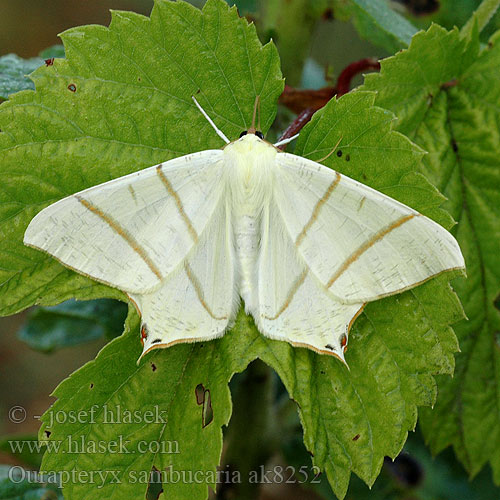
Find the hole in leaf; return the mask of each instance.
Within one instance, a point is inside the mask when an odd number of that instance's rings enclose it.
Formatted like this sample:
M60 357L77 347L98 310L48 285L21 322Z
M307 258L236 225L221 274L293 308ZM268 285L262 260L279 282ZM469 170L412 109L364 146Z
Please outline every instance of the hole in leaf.
M494 307L498 310L500 310L500 294L499 294L494 301Z
M45 59L45 61L44 61L46 66L52 66L54 63L54 58L52 57L53 58Z
M195 391L196 400L198 405L202 405L204 401L205 395L204 397L205 389L204 387L201 383L196 386Z
M343 153L342 154L342 150L338 150L337 153L336 153L339 158L341 157Z
M360 434L356 434L352 439L352 441L356 441L360 438Z
M211 402L210 390L204 388L203 384L199 383L195 389L196 401L198 405L203 405L202 412L202 429L208 425L212 422L213 418L213 412Z
M45 430L45 434L47 438L50 438L51 432L52 431Z
M205 389L204 398L202 418L202 428L204 428L210 424L213 420L213 408L212 410L210 391Z
M75 84L71 84L69 85L68 86L68 90L69 90L74 93L77 89Z
M146 500L158 500L158 499L163 491L163 486L161 476L161 472L154 466L153 466L150 473L146 495Z
M90 389L93 389L94 385L92 382L90 385Z
M157 369L156 365L153 363L151 363L151 367L153 372L155 372Z

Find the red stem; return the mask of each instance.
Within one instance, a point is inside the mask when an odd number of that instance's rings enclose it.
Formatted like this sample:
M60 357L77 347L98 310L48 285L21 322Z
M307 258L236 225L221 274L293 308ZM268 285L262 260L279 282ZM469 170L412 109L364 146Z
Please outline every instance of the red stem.
M280 140L286 139L298 133L311 119L315 111L321 108L335 95L339 97L349 92L352 79L361 72L369 69L374 70L380 70L380 64L376 59L370 58L366 58L349 64L340 74L335 87L326 87L316 90L305 89L301 90L285 85L285 89L280 97L280 103L287 107L299 115L296 118L285 131ZM283 150L287 147L284 145L279 148Z
M350 64L341 72L338 78L337 83L337 98L349 92L350 88L351 80L359 73L368 69L376 70L380 70L380 63L376 59L370 58L365 58Z

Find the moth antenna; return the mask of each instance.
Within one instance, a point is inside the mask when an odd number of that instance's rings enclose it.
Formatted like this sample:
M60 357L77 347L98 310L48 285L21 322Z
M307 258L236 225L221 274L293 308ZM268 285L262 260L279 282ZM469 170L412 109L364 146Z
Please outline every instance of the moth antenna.
M295 134L294 136L284 139L273 144L276 147L287 144L299 137L299 134Z
M342 137L340 137L333 149L324 157L319 160L316 161L319 163L320 163L329 158L337 149L337 148L342 140Z
M261 124L261 105L260 96L257 96L257 113L258 121L257 130L262 131Z
M198 102L194 96L192 96L192 98L195 104L199 110L213 128L219 137L227 144L231 143L230 142L229 140L221 130L217 128L217 127L213 121L208 115Z
M259 129L260 131L260 97L258 94L255 99L251 126L248 130L248 133L256 134L255 133L257 130L255 126L256 122L257 114L258 111Z

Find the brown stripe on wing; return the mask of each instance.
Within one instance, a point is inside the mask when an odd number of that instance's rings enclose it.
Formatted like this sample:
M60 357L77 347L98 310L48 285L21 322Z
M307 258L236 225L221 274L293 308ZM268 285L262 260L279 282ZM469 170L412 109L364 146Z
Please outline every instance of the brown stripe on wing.
M90 211L95 214L105 222L120 236L125 240L134 251L138 254L153 273L157 276L159 280L164 279L160 271L156 266L145 250L131 234L109 215L105 213L99 208L87 200L78 195L75 195L76 199L86 208Z
M374 236L364 243L354 252L349 256L332 276L325 287L330 288L337 279L366 251L392 231L419 214L409 214L398 219L387 226L375 234Z
M293 299L293 298L297 291L303 283L307 275L308 271L309 270L305 269L292 285L285 301L281 307L278 311L274 316L268 316L262 315L263 318L269 320L276 320L288 307Z
M302 242L305 237L307 232L316 220L318 217L320 211L325 203L326 203L340 181L341 177L339 173L335 172L336 177L329 186L323 196L318 200L308 221L304 226L299 234L296 239L295 244L298 247Z
M184 262L184 268L187 276L194 288L199 301L208 314L215 320L225 320L229 318L226 316L216 316L206 302L204 298L203 291L202 287L198 279L186 259Z
M175 190L170 182L164 173L162 169L162 165L158 165L156 170L159 177L162 182L166 188L168 192L173 198L179 212L195 244L198 240L198 235L191 221L186 213L181 200L178 194Z

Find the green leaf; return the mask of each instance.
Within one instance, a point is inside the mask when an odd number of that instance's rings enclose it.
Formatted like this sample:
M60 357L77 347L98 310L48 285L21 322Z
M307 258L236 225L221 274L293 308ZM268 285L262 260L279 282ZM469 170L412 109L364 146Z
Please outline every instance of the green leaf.
M4 179L0 191L1 268L0 273L0 315L12 314L33 304L51 305L73 297L84 300L99 297L125 299L121 292L100 285L63 267L50 257L23 245L22 239L25 228L36 213L62 197L113 178L198 150L221 147L222 142L196 108L191 97L199 91L198 100L228 137L238 137L241 131L249 128L256 94L261 96L262 129L266 132L273 121L276 110L276 101L283 87L276 50L272 44L262 47L256 36L254 26L238 19L236 9L231 9L222 1L210 0L202 13L185 2L157 1L150 18L128 12L114 12L110 28L90 26L71 29L61 35L66 49L67 59L56 59L53 65L41 67L32 76L38 91L18 93L0 107L0 147Z
M64 58L64 48L60 45L56 45L42 51L39 57L28 59L23 59L14 54L10 54L0 57L0 100L6 99L12 94L27 89L34 89L34 85L28 76L36 69L43 64L45 60L55 57Z
M477 22L479 31L482 31L489 22L493 16L496 12L500 4L500 0L483 0L480 5L465 25L461 28L461 33L464 38L468 38L472 35L473 27L474 23Z
M14 457L16 461L35 469L38 469L41 463L43 453L45 450L40 448L37 436L33 434L12 434L14 435L3 436L0 440L0 451Z
M459 223L453 230L461 246L466 260L468 279L457 279L453 284L462 301L468 319L455 326L461 349L454 378L439 378L439 397L434 411L424 411L422 421L424 433L435 453L451 444L470 474L475 475L488 460L493 468L495 481L500 484L500 398L498 388L500 384L500 353L498 339L500 328L500 314L494 303L500 293L500 219L497 208L500 204L500 87L497 82L500 63L500 34L496 34L479 56L477 34L466 42L456 30L449 32L436 25L415 36L409 50L383 61L380 75L367 75L366 88L378 91L377 104L394 111L399 119L397 127L430 153L423 158L422 171L449 199L445 206Z
M34 349L47 352L64 347L76 345L103 337L110 339L122 333L124 323L127 313L127 307L123 302L107 299L102 299L84 302L71 300L52 307L40 307L34 310L30 315L27 322L18 333L18 337Z
M0 99L7 99L12 94L27 89L34 89L33 83L27 76L40 66L44 61L40 58L23 59L14 54L9 54L4 56L0 57Z
M70 472L115 471L122 481L117 485L111 472L91 484L80 481L78 475L65 478L68 499L143 498L153 466L168 477L163 486L165 498L206 498L208 486L213 485L222 447L221 426L228 424L232 403L227 385L232 376L258 357L275 369L299 407L305 442L338 496L344 496L352 470L370 485L378 475L384 455L396 456L403 444L408 430L415 426L418 405L434 403L436 388L432 374L452 372L456 340L449 324L461 318L462 309L447 283L450 275L443 275L409 292L371 304L354 324L347 356L350 372L336 359L265 338L241 312L233 330L215 342L180 345L151 353L137 366L140 349L137 316L131 313L126 334L107 345L96 358L61 384L55 391L56 403L44 416L40 437L52 445L44 457L43 469ZM51 304L70 298L125 298L121 292L98 284L61 266L54 260L22 245L22 235L30 219L41 209L60 198L96 184L185 153L223 146L193 104L190 96L197 92L202 105L230 139L249 126L256 94L260 94L263 131L271 125L283 86L276 51L271 43L262 49L253 29L221 0L209 0L201 13L184 2L157 1L151 19L130 13L114 13L110 28L92 26L73 29L63 35L67 58L37 71L33 77L38 89L13 96L0 110L3 183L0 192L0 206L1 310L5 315L36 303ZM324 163L409 204L449 228L453 221L440 207L443 198L418 171L423 152L404 137L392 131L393 114L373 107L374 93L358 92L333 101L303 130L296 152L316 160L325 156L342 136L343 157L332 156ZM173 471L202 471L202 481L168 481ZM198 404L196 389L200 384L210 393L212 419L205 403ZM109 411L117 418L118 407L140 417L111 423ZM150 424L144 421L146 411L158 411L167 417ZM179 453L157 453L155 446L175 451ZM121 451L119 442L130 441Z
M227 424L230 414L230 400L227 385L234 372L242 371L257 356L276 370L292 398L298 403L307 448L314 454L314 463L325 470L335 493L341 498L346 492L351 469L370 485L379 473L384 455L396 456L405 441L407 432L416 425L416 405L433 404L436 390L432 373L452 373L456 340L448 324L461 318L461 309L447 282L445 275L409 292L371 304L354 325L347 358L351 372L335 359L265 338L257 332L250 319L241 313L234 329L220 340L202 344L182 345L152 353L138 368L135 363L140 351L137 320L127 335L115 340L102 351L98 358L62 383L55 393L58 401L44 417L40 437L63 443L64 452L46 454L43 465L46 470L89 470L109 470L112 466L121 473L122 481L119 488L110 483L95 492L85 489L85 498L131 497L144 493L145 483L132 482L129 472L146 475L153 469L194 470L214 471L218 463L222 444L220 426ZM332 102L318 114L304 131L297 148L301 154L315 158L323 156L342 134L346 145L341 159L335 155L328 161L330 165L402 200L449 226L450 217L439 208L443 197L420 175L414 174L423 153L401 135L390 131L393 115L372 106L374 93L354 93ZM71 440L113 442L122 435L132 440L130 446L133 451L140 440L177 442L180 452L163 455L130 453L125 455L89 453L70 456ZM105 425L104 403L111 409L119 405L126 409L146 411L157 407L166 411L167 424L145 426L140 422L130 425ZM166 497L183 498L205 498L207 484L175 484L167 479L164 485ZM51 424L54 415L85 412L94 406L102 411L94 422ZM214 421L202 428L202 407L196 403L195 390L199 384L210 390ZM71 483L66 485L69 497L79 499L84 493L82 484ZM398 169L387 168L397 163Z
M52 46L47 48L40 52L39 56L44 59L57 58L63 58L65 57L65 53L64 46L62 45L54 45Z
M53 484L44 484L43 480L36 476L35 472L22 469L21 467L15 466L0 465L0 500L63 500L61 492L57 486Z
M413 35L417 32L417 28L401 15L389 8L386 1L382 0L352 0L351 8L353 16L353 21L360 35L374 44L382 47L392 53L402 48L406 48L409 44Z

